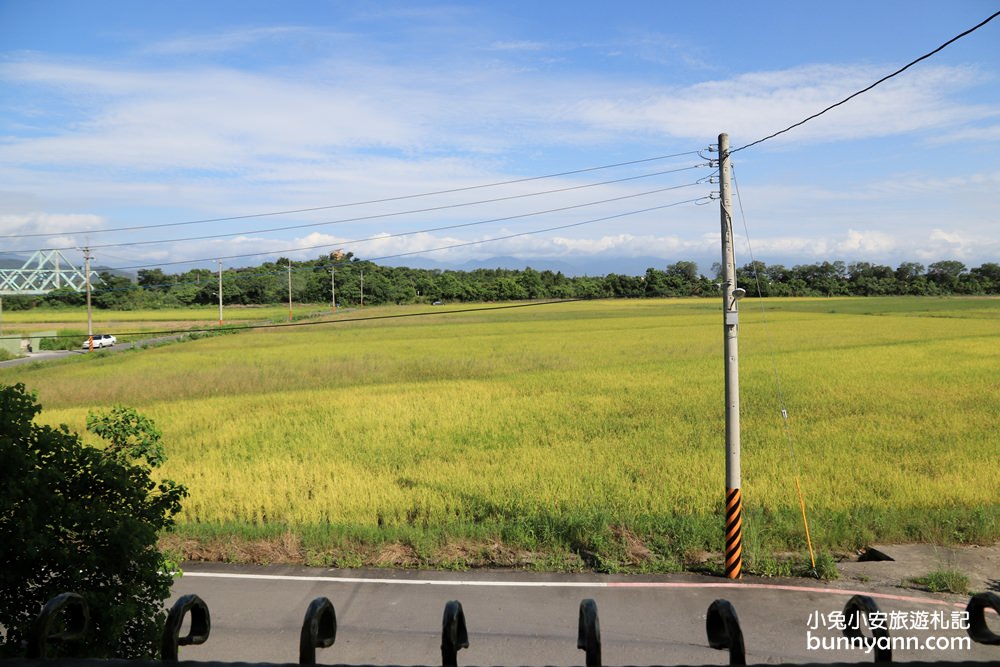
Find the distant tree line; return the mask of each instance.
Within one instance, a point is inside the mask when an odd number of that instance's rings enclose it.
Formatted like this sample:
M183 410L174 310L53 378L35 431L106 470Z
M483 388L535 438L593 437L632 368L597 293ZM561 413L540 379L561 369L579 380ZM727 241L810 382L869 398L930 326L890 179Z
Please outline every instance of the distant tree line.
M554 298L624 298L716 296L721 272L718 264L712 266L711 277L700 274L694 262L680 261L661 268L648 268L643 275L567 276L560 272L504 269L444 270L381 266L346 254L336 261L327 256L291 264L291 289L293 302L330 303L332 285L339 305L357 305L361 299L363 278L364 304L503 301ZM969 270L962 262L947 260L925 265L904 261L897 268L866 262L826 262L785 267L756 261L737 269L737 281L752 296L765 296L986 295L1000 294L1000 264L990 262ZM100 273L101 281L92 291L92 302L96 308L125 310L217 304L218 300L218 274L206 268L171 275L156 268L139 270L136 280L109 272ZM223 302L227 305L257 305L281 303L288 300L288 258L255 266L223 270L222 282ZM84 294L64 288L39 297L6 297L4 307L15 309L58 304L76 306L84 304Z

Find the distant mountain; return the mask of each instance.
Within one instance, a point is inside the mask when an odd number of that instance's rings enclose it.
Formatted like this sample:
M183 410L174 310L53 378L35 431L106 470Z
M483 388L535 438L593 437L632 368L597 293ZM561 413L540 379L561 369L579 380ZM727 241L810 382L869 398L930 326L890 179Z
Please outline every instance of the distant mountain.
M30 255L23 255L15 253L0 253L0 269L19 269L24 267L25 263L30 259ZM132 280L136 280L136 274L131 272L117 270L110 267L98 265L93 265L92 270L99 273L107 271L115 275L125 276Z
M523 270L529 267L537 271L544 271L561 272L566 275L583 275L580 266L562 259L548 258L533 258L529 260L508 256L499 256L481 260L470 260L459 266L459 270L472 271L479 269L496 269Z
M22 256L10 253L0 253L0 269L18 269L22 267L29 257L26 256Z

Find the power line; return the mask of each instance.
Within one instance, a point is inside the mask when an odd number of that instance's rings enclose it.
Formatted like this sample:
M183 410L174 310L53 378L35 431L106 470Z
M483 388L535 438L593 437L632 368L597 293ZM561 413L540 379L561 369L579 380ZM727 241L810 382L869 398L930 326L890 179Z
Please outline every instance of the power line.
M539 215L575 208L614 201L621 199L697 185L696 182L680 186L673 186L655 191L568 207L476 222L376 237L347 242L342 241L298 248L285 249L281 252L300 252L335 247L345 247L351 243L361 243L421 233L502 221ZM643 213L701 200L703 196L681 202L613 215L596 219L480 241L375 258L370 261L422 253L495 241L569 228ZM200 258L121 267L110 267L114 270L123 271L151 267L173 266L208 261L228 260L262 256L273 254L274 250L258 252Z
M366 261L379 261L432 252L493 242L582 226L610 220L669 208L702 200L704 196L682 201L604 217L585 221L525 232L518 233L477 241L459 243L431 249L412 251L372 258Z
M252 324L241 326L218 327L195 329L125 332L115 333L116 337L132 336L177 335L196 333L228 333L248 330L289 328L341 324L355 322L418 317L433 315L443 315L511 309L577 302L591 299L577 298L569 298L543 301L458 309L440 310L412 313L401 313L350 318L346 319L270 324ZM78 338L78 335L39 336L38 338L47 339ZM20 340L24 336L0 336L0 340L15 339Z
M707 166L703 163L685 167L607 181L510 196L417 209L349 218L271 228L267 229L249 230L191 237L88 245L92 249L152 245L224 238L252 234L259 234L354 222L368 221L421 213L433 212L558 193L620 183L696 169ZM18 252L38 252L48 250L48 248L22 250ZM443 227L423 231L437 231L448 228ZM612 199L603 201L616 201Z
M778 136L804 124L809 121L814 119L862 94L867 92L882 83L900 74L916 64L934 55L956 41L979 29L1000 15L1000 10L980 23L949 40L935 49L912 61L903 67L871 84L867 87L852 94L846 98L782 130L730 151L730 154L746 149Z
M581 204L537 212L445 226L342 242L307 248L300 248L296 251L337 246L342 248L355 244L413 235L427 232L440 231L553 213L600 204L690 187L698 185L700 181L683 185L678 185L586 204ZM476 241L471 241L423 250L417 250L379 257L375 257L365 260L371 262L458 248L554 231L596 223L700 201L705 197L696 197L683 201L574 223ZM154 285L131 285L127 287L110 287L98 289L99 293L110 292L201 284L188 281ZM284 275L287 269L279 271L258 271L251 273L232 272L230 276L238 280L263 276ZM316 264L292 269L293 272L314 271L319 268L335 267L350 263L349 259L322 264ZM118 267L110 270L123 271L151 266L165 266L171 264L184 264L191 262L207 261L208 257L177 262ZM266 256L272 252L255 253ZM219 259L231 259L234 257L224 257Z
M706 197L699 197L667 204L603 217L584 221L486 239L452 244L426 249L405 252L369 258L363 261L374 262L462 247L467 247L576 227L674 207L686 204L699 202ZM318 268L334 267L349 264L351 260L342 260L320 265L313 265L292 270L297 271L314 271ZM162 266L172 264L181 264L204 260L189 260L151 265L121 267L113 270L126 270L151 266ZM248 275L237 272L229 274L236 279L266 275L276 275L284 272L258 272ZM134 287L140 289L151 289L158 286L145 285L126 288L106 288L101 292L124 291ZM167 284L158 287L188 284L196 284L189 282ZM340 244L316 247L330 247ZM220 259L231 259L234 257L226 257ZM297 250L307 250L311 248L305 248ZM242 256L254 256L252 254Z
M333 245L341 245L345 247L371 241L408 236L424 233L442 231L506 221L560 212L619 201L697 185L697 182L687 184L656 189L628 195L550 209L489 219L486 220L427 228L406 232L402 232L346 241L339 241ZM153 242L140 242L136 243L111 244L113 245L122 246L140 245ZM196 239L176 239L177 242L192 240L200 240L216 237L200 237ZM92 248L105 246L90 246Z
M107 229L99 229L13 235L0 235L0 238L36 238L68 235L105 233L181 226L285 215L400 201L444 194L449 194L536 181L663 160L697 154L698 150L640 159L543 175L420 193L362 201L288 210L168 223L132 226Z

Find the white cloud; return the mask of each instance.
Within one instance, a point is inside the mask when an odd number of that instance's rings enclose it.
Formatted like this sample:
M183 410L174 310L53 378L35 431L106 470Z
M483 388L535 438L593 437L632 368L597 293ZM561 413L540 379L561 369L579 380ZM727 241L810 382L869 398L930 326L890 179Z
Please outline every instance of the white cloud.
M186 36L161 41L147 46L143 51L148 54L171 55L184 55L228 52L238 50L267 41L286 38L290 36L313 32L308 28L296 26L272 26L268 27L247 28L211 34Z
M711 137L723 130L740 139L733 147L781 130L820 111L877 80L885 72L873 67L814 65L776 71L749 73L724 81L710 81L689 86L660 90L642 87L612 89L614 93L582 99L577 106L577 114L584 124L679 137ZM980 74L974 68L941 66L927 67L904 78L891 80L803 125L779 141L796 143L877 137L942 128L995 116L999 110L981 105L964 105L950 100L955 92L980 83Z
M700 148L725 129L738 145L793 123L879 78L885 71L876 67L813 65L674 86L580 71L524 71L502 58L548 48L541 41L493 41L488 62L453 58L444 69L441 63L395 65L359 50L334 59L306 61L300 67L251 72L229 67L157 66L22 59L0 63L0 81L10 92L29 91L70 121L0 139L0 181L9 192L0 226L23 234L34 228L61 232L124 225L101 214L78 219L30 210L120 210L123 218L137 210L197 211L190 219L385 198L503 180L526 172L536 156L557 155L576 167L615 161L605 155L635 157L672 151L671 137ZM999 221L989 203L1000 181L1000 172L942 174L901 162L911 174L889 173L849 186L850 173L806 186L776 178L769 185L745 188L751 222L758 219L754 250L802 259L921 258L932 253L981 258ZM969 125L992 122L1000 109L960 101L961 96L993 75L970 67L927 65L913 70L770 143L789 149L821 142L900 135L938 143L969 139ZM611 253L623 256L717 254L715 239L700 235L705 226L666 228L636 217L610 234L592 227L545 237L523 237L437 253L448 258L516 254L532 257ZM290 252L302 247L351 240L338 229L276 240L253 234L211 242L136 248L128 252L147 261L258 252ZM160 42L144 55L233 51L309 29L279 26ZM480 236L429 234L370 241L362 252L381 255L425 250L501 234L493 224ZM413 220L412 227L456 220L497 218L550 205L493 205L487 213L444 211ZM960 227L946 234L928 231L949 224L940 211L961 200ZM354 239L395 228L387 224L368 228ZM608 214L641 206L631 203L605 207ZM302 217L305 221L343 216L338 212ZM400 204L386 204L372 212L400 210ZM257 222L224 229L261 229ZM79 245L81 238L65 236L59 242ZM982 130L996 139L997 125ZM568 217L535 225L554 226ZM624 186L606 196L629 192Z
M12 137L0 145L0 156L8 163L25 165L74 164L153 172L164 169L254 172L271 164L325 162L359 151L400 151L403 161L416 152L449 150L482 155L523 150L526 145L570 146L581 143L636 142L636 134L706 141L726 129L734 139L756 139L819 110L877 76L874 68L814 66L747 74L728 81L712 81L679 88L607 79L599 75L527 74L501 67L484 69L477 63L459 63L444 77L438 69L388 66L369 62L317 61L294 71L252 73L219 67L152 70L24 60L0 65L0 79L14 85L29 85L58 96L66 95L87 112L73 125L30 136ZM894 80L796 130L787 140L797 143L880 136L934 129L959 131L956 125L998 114L995 109L949 101L950 94L976 83L976 72L970 68L927 67L904 79ZM249 40L260 36L251 31L238 34Z
M987 142L995 142L1000 141L1000 125L989 125L980 127L967 127L945 132L929 139L929 143L935 145L958 143L970 143L981 144ZM991 115L995 116L1000 115L1000 110L998 110Z
M322 158L336 147L404 147L416 143L420 130L407 123L401 113L356 87L342 87L335 82L324 85L222 69L143 74L131 71L35 64L20 68L6 67L8 77L82 92L81 100L90 103L90 115L71 129L58 129L45 136L9 140L0 146L0 154L10 163L29 165L65 164L145 170L241 170L265 163L286 160L302 162Z
M540 42L523 40L517 41L497 41L490 44L487 50L504 51L527 51L531 52L544 50L547 46Z
M68 233L84 229L99 229L105 226L105 220L100 216L89 214L57 214L41 212L32 212L23 214L0 214L0 234L7 236L41 235ZM41 241L35 239L32 243L43 245L52 244L48 239Z
M834 251L841 257L854 257L875 256L890 252L896 245L894 237L884 233L875 231L864 231L848 230L845 238L835 245Z

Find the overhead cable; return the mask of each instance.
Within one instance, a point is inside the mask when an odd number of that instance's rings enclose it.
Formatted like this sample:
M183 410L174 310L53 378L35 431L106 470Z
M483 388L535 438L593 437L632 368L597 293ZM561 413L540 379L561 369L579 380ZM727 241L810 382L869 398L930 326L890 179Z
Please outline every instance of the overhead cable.
M467 242L427 249L406 252L378 257L367 258L366 261L378 261L454 248L470 246L565 229L611 220L673 207L702 200L704 196L677 202L616 214L584 221L475 241ZM112 270L123 271L151 267L157 267L247 258L274 254L274 250L261 252L239 254L226 256L173 261L122 267L111 267ZM344 246L343 241L326 244L297 248L284 249L282 252L292 253L318 249ZM388 238L383 236L373 240ZM674 188L688 186L674 186Z
M631 181L701 168L706 164L697 164L685 167L607 181L502 197L416 209L318 222L254 230L247 230L191 237L99 244L88 244L87 248L96 249L152 245L224 238L253 234L259 234L355 222L361 222L413 214L433 212L472 206L565 192ZM39 252L51 249L42 247L41 249L23 250L18 252ZM594 203L603 203L617 199L610 199ZM438 231L435 229L419 231ZM663 190L653 190L658 193Z
M485 306L469 308L427 311L423 312L399 313L331 320L311 321L304 321L285 323L251 324L235 326L173 330L122 332L114 332L115 337L165 335L184 335L198 333L227 334L247 330L294 328L338 324L346 324L354 322L408 318L436 315L445 315L510 309L568 303L595 299L568 298L500 305ZM38 338L45 339L78 338L80 334L66 335L38 336ZM20 339L20 336L0 336L0 340Z
M186 221L114 228L11 235L0 235L0 238L33 238L85 234L93 234L191 225L294 214L383 203L490 188L529 182L651 162L697 154L698 150L640 159L543 175L441 190L362 201L252 214Z
M599 201L547 210L481 221L471 222L366 238L298 249L286 249L281 252L297 252L304 250L336 246L343 248L362 243L408 236L423 233L455 229L567 211L594 205L607 203L699 185L701 181L676 186ZM416 251L383 257L372 258L365 261L374 261L475 244L539 233L588 224L674 206L678 204L670 204L664 207L656 207L568 225L507 236L433 249ZM199 259L149 265L115 267L111 270L123 271L149 267L209 261L210 257ZM239 278L284 274L285 270L276 272L255 272L251 274L234 274ZM138 287L145 288L169 287L188 283L171 283L163 285L144 285ZM293 272L314 270L316 266L292 268ZM99 288L99 291L119 291L130 288ZM330 262L329 267L349 263L348 260ZM214 259L218 261L251 255L241 255ZM700 197L679 203L695 203L704 197ZM274 254L271 252L256 253L256 255Z
M916 64L934 55L956 41L979 29L1000 15L1000 10L980 23L949 40L935 49L912 61L903 67L871 84L867 87L854 93L842 100L784 129L735 149L730 150L730 154L746 149L778 136L804 124L809 121L814 119L862 94L867 92L882 83L900 74Z

